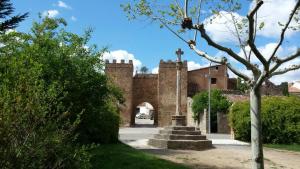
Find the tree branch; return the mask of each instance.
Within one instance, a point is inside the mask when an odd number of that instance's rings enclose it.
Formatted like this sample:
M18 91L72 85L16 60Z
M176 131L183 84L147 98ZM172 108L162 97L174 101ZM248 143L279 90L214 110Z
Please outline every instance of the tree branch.
M300 64L298 65L294 65L290 67L280 70L277 71L271 74L270 77L283 74L288 72L300 69Z
M300 5L300 0L298 0L298 1L295 6L291 13L290 14L289 18L287 22L282 30L281 34L280 39L277 45L272 53L272 54L269 60L268 59L268 63L271 63L272 59L274 58L276 53L283 42L283 41L285 37L285 33L288 28L288 27L292 20L296 12Z
M250 77L249 77L241 72L235 68L229 63L227 62L227 58L223 57L222 59L218 59L211 56L210 56L204 52L197 49L195 45L191 44L190 43L190 48L195 51L198 55L203 57L212 62L224 65L226 65L233 73L242 78L246 81L250 81Z
M190 0L185 0L185 4L184 17L187 18L188 18L188 1Z
M249 62L243 58L239 56L239 55L232 51L232 49L228 48L225 47L218 44L211 39L206 32L206 31L203 24L196 24L198 25L194 25L193 29L196 29L200 31L201 35L201 37L205 39L209 45L215 47L215 48L227 53L229 55L241 63L245 65L248 69L252 70L252 72L256 74L261 72L260 71L259 69L258 69L253 65Z
M300 56L300 49L298 49L296 53L283 59L279 59L274 57L273 60L275 60L276 64L273 68L270 69L269 73L271 74L276 71L276 69L284 63L285 63L294 59Z
M200 23L200 19L201 11L202 0L199 0L198 10L197 23L198 25ZM194 42L196 43L198 30L195 30L194 38Z
M255 39L254 35L255 27L254 29L255 25L254 16L262 5L263 5L264 2L261 0L260 0L253 9L247 16L249 23L249 33L248 42L249 46L255 55L260 61L264 66L266 70L268 70L268 66L267 61L264 57L259 51L254 43L254 39Z
M181 40L189 45L189 42L182 37L172 29L160 18L155 18L157 19L170 31Z
M279 59L280 64L281 63L285 63L296 58L300 56L300 48L298 48L296 53L290 56L283 59Z

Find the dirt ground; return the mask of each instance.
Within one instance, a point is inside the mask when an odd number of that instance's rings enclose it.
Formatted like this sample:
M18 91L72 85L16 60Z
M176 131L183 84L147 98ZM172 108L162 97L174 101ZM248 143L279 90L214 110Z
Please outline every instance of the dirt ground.
M154 154L164 159L179 163L185 164L192 167L194 169L247 169L251 168L251 152L249 146L218 146L212 149L201 151L194 151L172 150L157 150L149 149L144 151ZM264 148L265 168L268 169L300 169L300 153L294 152L277 150L268 148Z

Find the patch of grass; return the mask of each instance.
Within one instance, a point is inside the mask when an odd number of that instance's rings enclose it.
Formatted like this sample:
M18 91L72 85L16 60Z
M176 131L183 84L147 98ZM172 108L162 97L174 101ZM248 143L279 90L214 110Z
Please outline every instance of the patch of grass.
M158 169L160 168L163 169L189 169L189 168L180 164L175 163L153 156L155 155L148 154L130 147L124 144L118 143L120 144L102 145L98 146L97 148L93 150L93 157L91 160L94 169Z
M288 145L284 144L266 144L263 146L270 148L285 150L292 151L300 152L300 145L298 144L292 144Z

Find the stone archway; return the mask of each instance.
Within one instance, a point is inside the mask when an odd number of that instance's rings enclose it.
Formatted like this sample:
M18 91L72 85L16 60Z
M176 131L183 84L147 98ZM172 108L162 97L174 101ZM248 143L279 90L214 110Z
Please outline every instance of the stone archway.
M133 90L132 97L132 106L131 123L130 123L133 127L135 124L135 108L140 104L146 102L152 105L154 110L155 110L154 115L154 125L157 126L158 122L158 94L157 92L158 78L156 74L136 74L133 78L133 87L132 92Z
M157 110L155 110L153 106L149 103L148 102L144 102L138 105L138 106L134 108L135 110L135 122L134 126L137 127L154 127L154 117Z

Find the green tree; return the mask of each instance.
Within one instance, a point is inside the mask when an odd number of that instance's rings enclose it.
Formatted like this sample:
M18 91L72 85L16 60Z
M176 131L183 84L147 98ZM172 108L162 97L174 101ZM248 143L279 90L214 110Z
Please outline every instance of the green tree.
M9 1L11 0L1 0L0 3L0 33L2 33L10 29L13 29L17 27L19 23L23 21L28 15L28 13L16 15L15 16L11 16L11 15L14 11L14 9L13 4Z
M140 71L142 74L146 74L148 72L148 68L146 66L142 66L140 70Z
M102 54L106 50L99 50L94 46L85 48L91 36L91 30L86 31L82 36L65 31L66 22L62 19L55 19L45 18L39 23L35 21L30 33L13 32L0 35L0 41L3 45L0 49L0 164L1 168L89 168L90 155L87 150L92 147L92 143L112 143L118 141L119 118L117 103L122 103L123 99L119 89L114 87L103 72Z
M300 49L294 53L284 57L278 57L278 51L284 43L285 37L287 30L296 31L300 30L300 20L299 15L300 5L300 1L297 0L289 10L289 15L285 21L278 20L278 25L280 28L279 39L272 50L271 55L266 55L259 50L257 39L259 30L264 29L265 21L269 21L266 16L264 21L259 20L259 10L266 4L264 0L243 1L239 0L204 0L194 1L188 0L180 1L171 1L165 2L154 0L139 0L121 5L129 20L141 18L152 20L154 24L157 20L161 27L165 27L172 33L181 40L199 56L215 63L225 65L236 75L244 80L250 87L249 91L250 97L251 130L252 166L253 169L264 169L262 141L261 108L261 89L263 82L275 76L281 75L288 72L300 69L300 64L289 65L288 62L295 59L300 56ZM231 24L229 27L233 37L230 44L217 42L207 31L206 28L207 23L216 22L220 22L217 19L224 16L225 13L226 24ZM225 54L218 57L209 54L203 49L199 47L204 47L203 42L199 43L198 34L210 46ZM252 74L247 74L234 66L232 60L239 62L244 67ZM248 14L239 18L236 14L243 14L243 7L249 10ZM194 38L186 39L190 33L183 33L194 31ZM205 8L206 14L203 14L203 8ZM240 50L234 50L237 45ZM250 3L247 5L243 6L242 3ZM278 1L273 1L269 3L274 3ZM211 12L207 12L208 8Z
M211 105L211 117L216 117L218 112L223 113L227 113L228 111L229 106L230 108L231 102L224 96L223 96L221 91L215 89L211 91L211 95L210 99ZM208 92L206 91L196 94L193 98L193 102L192 104L193 116L194 120L200 122L198 121L201 113L203 113L204 109L208 109ZM212 118L215 119L216 121L216 118Z

